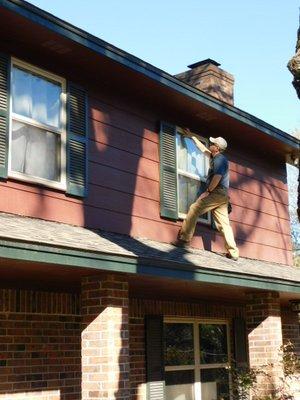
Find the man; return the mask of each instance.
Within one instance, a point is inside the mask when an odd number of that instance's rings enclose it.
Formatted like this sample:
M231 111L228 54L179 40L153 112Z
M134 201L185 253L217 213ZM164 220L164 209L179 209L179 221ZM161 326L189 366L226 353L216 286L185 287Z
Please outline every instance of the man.
M181 229L178 234L178 238L173 244L180 247L187 247L193 236L198 219L201 215L211 211L213 216L216 227L224 236L225 246L227 250L226 257L236 261L239 256L239 252L235 242L228 215L228 207L229 199L228 195L229 181L229 165L226 157L222 153L227 147L227 141L221 137L214 138L210 137L209 140L210 142L209 149L194 135L186 128L184 131L184 135L191 138L199 149L206 155L210 157L210 164L204 192L199 197L190 207Z

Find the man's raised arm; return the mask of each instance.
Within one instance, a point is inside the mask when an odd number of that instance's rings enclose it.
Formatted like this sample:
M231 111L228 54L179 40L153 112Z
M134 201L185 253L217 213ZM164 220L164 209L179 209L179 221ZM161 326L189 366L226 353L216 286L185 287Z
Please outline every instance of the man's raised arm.
M209 157L211 154L210 150L202 143L198 136L192 133L189 128L183 128L183 135L192 139L200 151L204 153L205 155Z

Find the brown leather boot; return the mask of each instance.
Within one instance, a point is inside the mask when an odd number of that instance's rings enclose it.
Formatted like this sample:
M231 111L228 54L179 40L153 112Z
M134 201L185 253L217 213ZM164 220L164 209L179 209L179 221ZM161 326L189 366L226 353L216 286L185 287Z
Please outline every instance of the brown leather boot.
M171 242L171 244L177 247L186 248L188 248L190 246L190 242L182 240L183 239L177 238L175 241Z

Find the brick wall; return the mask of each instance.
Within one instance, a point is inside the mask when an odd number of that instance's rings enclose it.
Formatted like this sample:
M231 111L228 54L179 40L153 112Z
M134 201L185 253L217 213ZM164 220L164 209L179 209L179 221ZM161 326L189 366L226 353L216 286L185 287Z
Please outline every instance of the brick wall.
M7 289L0 289L0 400L32 399L47 400L76 400L81 398L80 389L81 374L80 345L81 319L79 315L79 296L71 294Z
M144 316L148 314L154 314L163 315L166 317L181 317L226 319L230 320L235 317L240 317L244 315L244 311L242 307L216 304L206 302L192 303L188 303L168 301L161 301L138 299L130 299L130 306L129 332L130 340L129 346L130 362L130 374L131 400L146 400L146 388L145 343Z
M283 372L280 353L280 348L283 344L282 339L282 333L281 314L279 293L275 292L256 292L254 293L248 293L247 297L246 314L248 332L249 348L249 356L250 366L263 369L269 376L259 375L258 379L257 395L263 396L272 394L281 384L280 378L283 376Z
M300 316L298 313L292 312L290 308L282 308L281 312L282 314L282 325L283 343L286 344L291 342L294 347L294 351L300 359ZM299 373L289 377L288 382L292 393L293 393L296 400L300 400L300 373Z
M286 343L289 341L294 345L295 351L298 355L300 358L300 317L297 313L293 312L288 308L283 308L282 311L282 324L283 342Z
M250 361L252 365L260 365L274 360L281 342L290 339L296 345L296 350L300 352L299 326L297 316L286 309L280 310L278 294L271 293L249 294L246 315L243 307L202 302L192 303L139 299L131 299L128 310L128 284L123 277L113 274L100 277L85 278L82 287L82 303L79 294L58 293L24 290L0 289L0 400L38 399L43 400L81 400L81 345L86 379L82 382L83 387L89 382L97 387L86 392L86 398L100 398L105 391L112 398L139 400L144 400L146 392L145 343L144 316L148 314L159 314L168 317L181 317L226 319L230 321L235 317L246 316L248 321L250 350ZM117 387L113 383L118 374ZM127 391L130 380L130 397Z
M116 399L121 400L129 400L129 344L128 321L128 285L125 276L109 274L100 277L98 276L84 278L82 282L82 318L83 322L82 341L82 400L98 400L103 399L112 400Z

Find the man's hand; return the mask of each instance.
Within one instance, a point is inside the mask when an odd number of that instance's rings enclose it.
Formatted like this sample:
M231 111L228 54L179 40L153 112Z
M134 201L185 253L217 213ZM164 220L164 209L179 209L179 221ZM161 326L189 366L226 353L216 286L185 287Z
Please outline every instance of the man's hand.
M197 135L192 133L189 128L183 128L183 136L186 137L191 138L194 142L199 150L205 154L206 156L210 157L211 153L209 149L202 143L200 139Z

